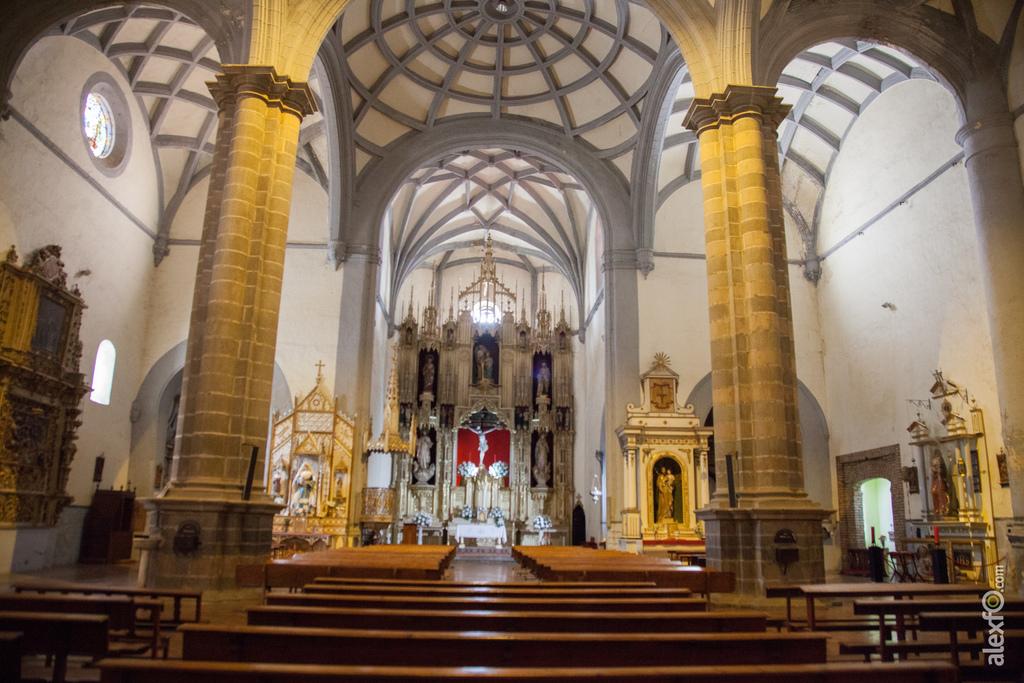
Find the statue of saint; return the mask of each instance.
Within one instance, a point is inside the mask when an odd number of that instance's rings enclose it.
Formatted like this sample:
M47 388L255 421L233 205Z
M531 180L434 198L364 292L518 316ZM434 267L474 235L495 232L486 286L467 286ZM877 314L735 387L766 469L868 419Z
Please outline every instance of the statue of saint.
M422 371L422 384L424 393L433 393L435 377L435 367L433 355L427 354Z
M494 383L494 375L493 358L489 352L485 351L484 364L484 371L483 378Z
M429 435L424 435L419 438L416 457L413 461L412 469L416 484L427 484L435 471L435 465L433 464L430 450L433 442Z
M675 476L667 467L663 466L658 472L656 480L658 512L657 517L657 522L672 520L674 519L674 498Z
M934 450L931 460L931 488L932 508L934 513L938 515L948 515L949 509L948 471L944 460L939 451Z
M484 369L484 357L489 355L486 348L483 344L478 343L474 350L474 361L476 382L480 382L485 378Z
M550 397L551 372L550 369L546 361L542 361L538 371L537 382L537 397Z
M316 477L314 472L308 461L304 461L293 480L293 491L290 505L292 514L300 516L311 515L314 510L314 497L313 493Z
M548 445L546 436L542 433L538 439L535 450L535 464L533 468L533 472L538 487L546 487L547 485L551 470L549 460Z

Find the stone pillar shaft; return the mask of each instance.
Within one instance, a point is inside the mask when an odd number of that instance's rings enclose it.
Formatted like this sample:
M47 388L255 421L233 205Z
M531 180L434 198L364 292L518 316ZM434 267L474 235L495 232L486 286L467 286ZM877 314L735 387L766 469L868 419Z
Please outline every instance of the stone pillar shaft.
M233 588L236 565L262 562L269 558L273 515L280 509L263 491L262 476L266 447L284 259L299 128L302 118L316 109L310 88L278 76L272 67L225 65L224 72L210 87L221 111L199 258L183 384L183 404L171 486L156 498L143 501L155 514L156 549L148 567L147 585ZM250 457L246 444L259 448L254 490L249 500L241 500Z
M1007 557L1006 589L1024 597L1024 542L1020 541L1024 527L1024 341L1024 279L1021 275L1021 266L1024 262L1024 193L1017 140L1014 132L1012 115L1006 111L989 111L972 120L957 133L957 140L965 149L965 164L972 195L982 279L986 297L1003 445L1006 454L1012 519L995 520L998 553ZM992 88L997 95L993 109L1005 107L1005 96L1000 88ZM981 93L972 93L978 100Z
M957 140L965 149L965 163L972 194L982 276L986 296L1003 439L1011 483L1010 489L1013 517L1024 518L1024 341L1024 280L1021 269L1024 259L1024 194L1017 141L1013 129L1013 117L1009 112L983 117L964 126L957 134Z
M755 504L753 498L804 496L796 400L796 382L781 195L774 132L767 138L764 129L776 127L788 110L770 88L729 86L725 94L695 100L688 114L688 123L699 135L704 199L712 354L712 381L715 418L717 471L726 473L725 454L733 453L737 497L744 503ZM712 504L727 505L727 486L719 486Z
M186 388L182 436L176 469L176 486L242 490L246 473L248 454L243 452L242 444L257 445L262 460L265 455L280 297L298 131L302 117L314 107L307 85L295 86L268 67L225 66L225 72L211 88L223 112L214 167L216 186L211 188L201 247L185 376Z
M821 521L828 513L811 503L804 492L789 281L775 130L788 111L772 88L729 85L723 93L693 100L685 124L697 133L700 144L708 275L716 461L719 483L709 503L696 515L704 524L709 567L736 573L739 592L762 594L766 586L786 581L797 583L824 580ZM792 539L785 547L798 552L798 561L784 567L775 561L776 535ZM736 507L730 507L726 454L733 454Z
M335 385L342 400L355 415L354 453L363 453L365 435L370 423L370 410L373 381L374 350L378 284L380 268L380 252L378 246L349 246L349 254L343 266L343 283L337 351ZM360 457L353 465L351 475L352 500L349 506L348 528L351 536L357 533L364 505L357 498L363 495L364 487L387 487L389 482L370 482L368 478L369 462ZM379 420L372 426L378 431L381 426ZM387 370L377 369L383 374Z
M640 523L635 504L635 461L632 491L634 503L631 507L625 469L629 466L627 452L622 453L615 427L621 422L624 407L631 403L638 404L639 386L639 332L637 255L635 248L625 249L609 249L604 254L602 267L605 283L605 344L606 392L605 409L606 479L608 490L606 498L608 528L606 538L609 548L620 547L620 538L629 537L628 548L631 552L639 552Z

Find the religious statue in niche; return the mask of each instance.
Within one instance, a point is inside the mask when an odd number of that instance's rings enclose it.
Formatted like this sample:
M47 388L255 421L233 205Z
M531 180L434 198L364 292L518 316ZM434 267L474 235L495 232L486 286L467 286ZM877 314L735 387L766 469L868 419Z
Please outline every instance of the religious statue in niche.
M936 515L946 516L955 515L958 511L959 507L955 492L950 485L949 471L944 458L939 450L935 449L932 454L930 466L932 509Z
M440 425L442 429L452 429L454 425L454 406L446 404L440 407L439 416Z
M455 330L453 326L447 326L445 334L446 343L448 347L453 347L455 344Z
M515 412L515 430L528 429L530 420L529 415L529 409L524 406L517 406Z
M496 384L498 375L498 347L497 340L489 334L483 334L478 337L473 350L473 384L487 383Z
M479 454L479 467L483 468L483 462L487 452L489 448L486 437L486 432L481 432L478 434L479 438L478 450Z
M316 474L307 459L298 470L293 480L293 489L290 506L293 515L304 516L313 514L315 504L314 489L316 481Z
M533 364L534 368L534 394L536 405L549 404L551 398L552 366L552 361L551 354L547 353L539 353L534 356Z
M421 393L434 394L435 383L436 379L436 365L435 354L430 351L424 351L421 367Z
M558 350L563 352L568 349L568 340L567 336L564 331L559 334Z
M413 345L414 341L414 332L411 326L405 327L405 345L409 346Z
M435 470L435 465L433 461L432 449L434 444L434 440L428 430L420 436L417 445L416 456L413 461L412 468L415 484L420 485L427 485L434 476Z
M542 360L538 374L538 381L537 394L538 398L543 397L548 397L550 394L551 374L550 369L547 363Z
M536 486L540 488L546 488L551 474L550 453L549 434L546 432L542 432L537 434L537 436L534 447L534 465L532 469Z
M284 481L286 477L284 467L282 461L276 461L271 478L271 496L274 498L275 502L284 503Z
M1009 480L1007 458L1004 448L1000 448L996 455L997 466L999 477L999 482L1001 487L1009 487Z
M525 350L528 345L528 339L527 334L525 330L521 330L519 333L519 348Z
M685 480L679 463L673 457L663 457L656 460L651 471L651 481L653 504L653 519L655 524L675 523L684 521L685 497Z
M670 520L674 517L674 498L675 478L674 474L669 471L667 467L663 467L657 472L656 483L658 491L657 497L658 515L657 523Z

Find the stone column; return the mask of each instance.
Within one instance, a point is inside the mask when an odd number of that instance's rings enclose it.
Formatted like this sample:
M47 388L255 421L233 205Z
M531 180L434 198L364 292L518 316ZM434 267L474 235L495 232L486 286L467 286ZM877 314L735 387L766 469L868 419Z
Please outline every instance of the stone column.
M149 584L219 589L233 587L236 564L262 562L270 555L272 517L279 509L264 492L263 478L282 278L299 126L303 117L316 109L309 86L278 75L272 66L227 65L210 88L220 108L218 136L200 250L183 384L183 406L171 485L161 496L145 502L157 515L161 544L150 564ZM242 501L252 446L259 449L251 500Z
M1024 197L1018 145L1013 128L1013 117L1006 109L1005 95L998 96L1002 88L993 88L997 96L989 97L973 89L968 90L968 123L957 134L957 141L964 147L966 168L972 194L982 276L987 305L1002 432L1002 442L1006 452L1013 520L998 521L996 532L1000 553L1007 553L1009 567L1006 576L1007 588L1024 596L1024 415L1024 280L1021 273L1024 262ZM990 449L993 454L999 449L994 443ZM994 468L994 459L988 466Z
M608 548L622 548L628 545L633 552L640 552L640 542L625 539L640 539L639 514L635 509L635 482L632 491L632 507L628 503L630 494L626 486L626 469L635 466L628 463L626 452L622 450L615 429L622 423L627 404L639 404L639 333L637 256L635 249L609 249L604 254L602 267L605 281L605 310L606 378L605 409L606 479L609 488L606 499L608 526L606 539ZM631 530L628 521L634 513L629 510L635 510L635 529Z
M788 112L773 88L729 85L723 93L693 100L684 124L696 132L700 143L705 222L712 354L712 378L718 486L707 506L696 514L705 524L709 566L736 573L739 592L762 595L767 584L824 580L821 521L828 513L809 501L804 490L786 248L774 130ZM775 559L775 535L781 529L791 530L797 541L800 562L788 567L785 577ZM730 507L725 455L732 454L737 507Z
M342 275L343 283L337 351L335 384L348 412L355 415L354 445L348 528L350 537L358 537L360 519L364 506L362 500L366 487L383 488L390 486L390 461L387 466L387 478L374 482L367 481L369 463L364 458L366 432L370 424L370 412L374 357L375 324L377 307L377 296L381 257L379 248L374 245L349 245ZM373 422L373 433L368 436L373 439L382 427L379 419ZM385 377L391 369L385 367L377 370Z
M638 450L634 443L623 445L624 467L624 507L622 511L622 528L620 544L622 550L634 553L642 553L641 517L638 502L637 484Z

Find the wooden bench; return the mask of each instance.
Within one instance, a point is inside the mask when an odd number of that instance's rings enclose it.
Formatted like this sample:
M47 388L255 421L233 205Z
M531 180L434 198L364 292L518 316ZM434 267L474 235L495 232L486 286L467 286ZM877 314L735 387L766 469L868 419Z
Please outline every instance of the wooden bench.
M302 554L286 560L271 560L262 567L262 580L264 593L273 588L300 588L320 577L341 577L353 579L438 581L455 556L456 546L396 546L377 548L349 548ZM236 581L245 579L246 570L236 571Z
M373 610L304 607L258 606L248 609L248 625L326 628L364 628L376 630L415 631L479 631L513 633L672 633L765 632L767 614L738 610L697 613L609 613L465 611Z
M171 621L163 620L167 623L182 623L182 601L187 600L194 601L194 622L201 622L201 613L202 591L185 589L163 589L99 586L80 584L40 582L26 582L18 581L11 584L14 591L19 593L26 592L70 594L120 596L160 599L171 599L173 607Z
M385 580L338 577L317 577L311 583L330 585L357 585L388 588L402 586L467 588L490 589L494 588L503 589L553 589L557 590L574 588L601 589L617 589L654 588L655 584L649 581L601 582L525 582L519 583L497 582L466 582L422 580Z
M148 598L131 598L123 596L90 596L80 595L0 593L0 611L85 614L101 614L108 617L108 627L113 639L117 630L125 633L115 639L125 641L137 641L136 632L137 610L147 611L151 635L146 638L154 658L163 646L165 659L167 655L167 641L161 639L161 615L163 604L160 600Z
M948 645L953 665L959 663L960 642L958 632L980 633L983 640L988 638L989 630L992 626L980 609L976 612L923 612L918 615L918 628L924 632L945 631L949 636ZM1024 611L1008 611L1004 609L992 616L1002 619L997 625L1003 630L1004 641L1003 647L1007 662L1019 672L1024 668Z
M64 683L67 671L67 656L72 655L83 655L98 659L106 656L108 649L108 619L105 615L44 613L32 612L0 611L0 631L21 632L21 651L23 655L45 655L53 657L53 683Z
M783 624L790 629L797 623L793 621L792 614L792 598L803 598L803 593L800 587L796 585L777 585L766 587L766 598L772 599L779 598L785 598L786 602L786 616Z
M649 666L739 664L825 663L827 635L807 633L723 633L717 634L659 633L517 633L393 631L385 630L220 626L189 623L178 628L183 638L183 660L409 666L509 666L526 665L542 667L615 666L627 662L643 662Z
M337 584L315 581L304 586L302 592L314 594L404 596L446 596L450 597L469 596L500 597L593 598L619 600L632 600L638 598L684 598L692 596L690 589L649 587L639 588L583 588L579 587L563 588L547 586L537 587L527 584L519 586L507 585L496 587L469 586L455 587L442 583L429 586L386 586Z
M103 660L97 664L102 669L102 683L290 683L375 683L382 681L425 683L446 683L475 680L541 683L599 682L604 683L755 683L930 683L956 683L956 669L946 662L919 662L899 664L877 664L839 663L794 665L645 667L525 668L488 667L484 670L477 668L443 667L326 666L322 665L134 660Z
M731 573L696 567L684 567L668 559L607 550L597 550L577 547L513 546L512 553L515 560L543 580L558 581L621 580L649 580L659 586L682 587L709 597L712 592L733 592L735 588L735 576Z
M854 614L875 616L877 625L876 650L871 650L872 643L857 643L841 644L841 653L862 654L867 658L876 651L884 662L890 660L893 654L940 652L948 649L949 641L905 643L905 631L910 630L916 639L917 617L924 612L956 612L977 615L982 609L981 601L976 599L924 599L913 600L869 599L855 600L853 604ZM1024 611L1024 600L1006 600L1003 607L1004 611ZM890 643L890 632L895 632L896 642ZM980 649L967 646L976 653Z
M706 611L706 602L698 598L638 598L626 601L618 599L591 598L476 596L409 596L341 595L310 593L293 593L289 594L268 594L265 602L269 605L281 605L370 609L470 610L531 611L614 612L618 611L633 612L641 611L680 612Z

